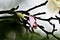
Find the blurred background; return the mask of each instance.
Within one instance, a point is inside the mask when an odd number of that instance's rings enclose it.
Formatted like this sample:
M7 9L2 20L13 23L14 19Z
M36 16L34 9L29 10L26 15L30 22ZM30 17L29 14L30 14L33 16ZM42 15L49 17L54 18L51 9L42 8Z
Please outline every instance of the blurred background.
M3 10L8 10L12 8L17 6L18 4L19 6L18 10L28 10L28 9L40 4L44 3L46 0L0 0L0 8L1 12ZM47 11L51 8L48 8L49 6L48 7L49 3L46 4L46 5L35 9L29 12L32 16L33 15L40 12L41 14L41 12L45 12L47 13L43 15L39 15L36 17L40 17L46 19L47 19L51 17L54 17L54 19L56 14L59 18L60 16L58 13L58 10L51 12L53 11ZM44 29L48 31L51 32L53 28L49 23L49 22L44 21L40 20L37 20L37 23L40 25L42 25L46 28ZM60 37L60 25L58 20L51 20L51 23L55 24L56 28L57 29L59 29L55 32L54 33L55 35L59 37ZM36 30L35 28L35 32L39 33L42 37L46 36L46 35L41 29L37 28ZM50 38L50 40L52 36L50 35L51 36ZM4 16L2 15L0 15L0 16ZM53 39L55 39L54 36ZM49 1L50 0L48 0L48 1ZM6 15L6 14L5 13L5 15Z

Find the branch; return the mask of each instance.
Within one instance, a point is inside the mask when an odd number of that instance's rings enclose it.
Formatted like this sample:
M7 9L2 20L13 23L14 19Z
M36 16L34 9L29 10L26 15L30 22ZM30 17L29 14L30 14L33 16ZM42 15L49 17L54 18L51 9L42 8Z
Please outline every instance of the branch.
M35 18L43 21L48 21L51 25L53 24L49 21L53 19L54 20L59 20L59 19L51 17L52 18L47 19L43 19L39 17L35 17Z
M36 8L46 5L48 1L46 1L46 2L34 7L27 10L26 12L28 12Z
M39 25L38 26L39 28L47 34L47 38L49 38L48 34L49 35L50 34L57 39L60 39L60 38L56 37L53 33L58 30L56 28L55 30L55 25L53 23L53 28L52 32L49 32L45 30L42 28L40 27L44 27Z
M60 24L60 18L56 16L54 17L57 17L55 18L59 20L59 24Z
M47 34L47 38L49 38L48 34L49 35L50 34L54 37L59 40L60 38L55 36L54 33L54 32L58 30L56 29L55 28L55 24L53 24L49 21L53 19L55 20L59 20L60 22L60 18L56 16L55 17L57 18L50 17L52 18L47 19L43 19L39 17L35 17L35 18L40 20L47 21L53 26L53 28L52 32L47 32L49 31L44 30L43 26L39 25L38 26L39 28Z
M46 14L45 12L41 12L43 13L39 13L32 15L34 16Z

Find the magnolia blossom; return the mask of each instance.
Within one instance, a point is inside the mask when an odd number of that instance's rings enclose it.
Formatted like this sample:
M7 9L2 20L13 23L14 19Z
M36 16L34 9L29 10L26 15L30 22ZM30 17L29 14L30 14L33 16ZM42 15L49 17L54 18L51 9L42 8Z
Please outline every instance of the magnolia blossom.
M60 8L60 0L52 0L55 4L56 6Z
M37 24L34 16L30 15L29 18L30 23L31 27L36 29L37 28Z
M60 0L48 0L48 4L47 7L48 5L48 10L52 12L57 11L59 11L60 9ZM51 9L52 9L52 10L51 11Z

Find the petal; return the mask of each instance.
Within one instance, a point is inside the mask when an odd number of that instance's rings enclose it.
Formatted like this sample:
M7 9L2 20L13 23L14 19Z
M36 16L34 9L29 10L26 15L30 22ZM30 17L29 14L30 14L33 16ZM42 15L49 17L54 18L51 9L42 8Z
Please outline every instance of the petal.
M36 29L37 29L37 25L38 24L34 23L33 28Z
M29 16L29 19L31 27L33 27L33 26L35 22L35 18L33 16Z

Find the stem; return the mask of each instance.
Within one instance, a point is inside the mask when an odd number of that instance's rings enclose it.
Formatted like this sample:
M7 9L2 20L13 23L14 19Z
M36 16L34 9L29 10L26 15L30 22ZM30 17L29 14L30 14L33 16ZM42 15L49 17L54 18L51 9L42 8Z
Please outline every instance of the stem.
M46 1L46 2L41 4L37 6L34 6L34 7L27 10L26 12L28 12L36 8L46 5L48 1Z

